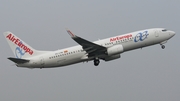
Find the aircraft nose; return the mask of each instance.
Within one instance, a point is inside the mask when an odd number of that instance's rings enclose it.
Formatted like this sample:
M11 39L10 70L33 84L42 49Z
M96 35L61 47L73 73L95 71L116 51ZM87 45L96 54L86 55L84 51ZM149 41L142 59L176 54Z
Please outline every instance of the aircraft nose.
M170 31L171 38L172 37L176 34L174 31Z
M174 36L176 33L177 32L171 31L172 36Z

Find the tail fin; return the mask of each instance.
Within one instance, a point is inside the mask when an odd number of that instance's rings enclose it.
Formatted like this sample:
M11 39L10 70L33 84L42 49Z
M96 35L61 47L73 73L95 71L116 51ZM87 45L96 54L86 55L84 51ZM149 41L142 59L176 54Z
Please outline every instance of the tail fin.
M20 58L18 59L24 58L28 58L32 56L38 55L40 52L38 52L38 51L34 49L30 46L27 44L22 40L16 36L11 32L4 32L4 35L13 52L16 58Z

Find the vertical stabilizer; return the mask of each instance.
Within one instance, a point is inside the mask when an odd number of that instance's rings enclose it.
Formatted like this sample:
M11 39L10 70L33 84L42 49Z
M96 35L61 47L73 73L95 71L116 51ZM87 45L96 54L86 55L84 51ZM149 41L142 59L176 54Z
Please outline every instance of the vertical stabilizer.
M7 31L9 32L4 32L4 35L6 39L14 54L16 58L20 58L18 59L25 58L29 58L29 57L37 55L41 53L41 52L38 51L34 49L30 46L27 44L22 40L16 36L11 32Z

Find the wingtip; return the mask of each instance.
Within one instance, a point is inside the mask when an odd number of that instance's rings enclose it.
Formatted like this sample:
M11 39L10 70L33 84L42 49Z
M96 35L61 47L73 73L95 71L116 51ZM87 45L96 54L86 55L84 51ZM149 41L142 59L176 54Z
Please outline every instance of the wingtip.
M69 29L66 29L67 33L72 37L75 37L76 35L72 33Z

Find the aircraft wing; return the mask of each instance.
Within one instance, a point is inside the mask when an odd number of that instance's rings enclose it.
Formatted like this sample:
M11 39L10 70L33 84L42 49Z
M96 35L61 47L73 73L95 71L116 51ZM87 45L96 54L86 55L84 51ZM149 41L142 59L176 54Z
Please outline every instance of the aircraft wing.
M68 34L70 35L72 39L82 46L83 49L87 52L89 56L95 56L101 54L105 54L105 53L107 49L107 48L102 46L89 41L77 36L74 34L69 30L67 30Z

